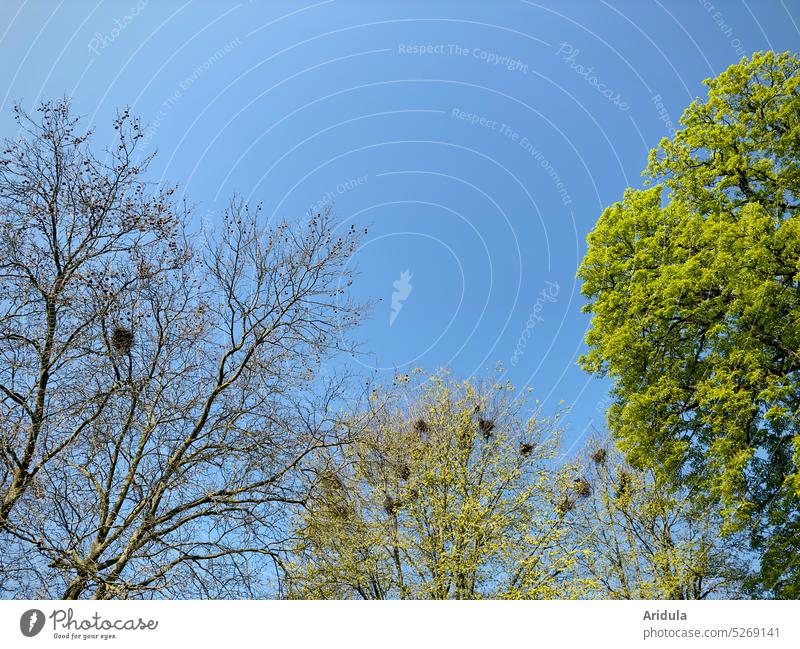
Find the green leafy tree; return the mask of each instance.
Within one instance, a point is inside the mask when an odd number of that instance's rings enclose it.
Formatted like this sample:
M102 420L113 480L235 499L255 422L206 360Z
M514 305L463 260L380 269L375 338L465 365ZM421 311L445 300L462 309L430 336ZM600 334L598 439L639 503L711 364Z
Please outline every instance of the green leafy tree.
M800 288L800 168L797 161L800 148L800 62L795 55L769 52L754 55L707 82L709 98L692 102L681 118L682 129L652 152L645 174L649 188L626 191L623 200L605 210L589 238L589 249L579 272L593 322L586 339L591 350L581 359L585 370L612 378L614 402L607 415L610 426L633 465L653 468L659 480L685 485L721 504L727 531L749 529L754 545L764 551L760 587L767 596L800 597Z
M521 417L522 406L513 400L512 387L502 380L489 384L459 382L438 374L417 385L404 379L387 395L373 393L372 409L354 419L356 442L318 468L308 509L299 517L296 533L299 540L286 579L291 597L323 598L404 599L548 598L582 596L584 585L575 574L578 550L566 546L567 521L574 513L576 496L565 486L566 472L553 470L557 418Z

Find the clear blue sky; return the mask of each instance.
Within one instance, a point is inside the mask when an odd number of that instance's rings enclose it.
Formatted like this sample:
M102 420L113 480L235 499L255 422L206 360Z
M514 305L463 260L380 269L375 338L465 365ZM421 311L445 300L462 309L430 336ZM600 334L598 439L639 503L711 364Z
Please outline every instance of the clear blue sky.
M356 259L361 273L356 292L381 300L359 333L370 353L360 361L388 379L396 369L449 367L460 376L484 373L500 361L518 386L531 386L550 409L562 399L573 408L567 447L593 423L601 428L606 384L586 376L576 365L588 323L575 273L585 249L585 238L602 209L639 181L648 150L667 134L687 103L705 91L702 82L754 50L800 50L800 2L788 0L441 1L196 1L157 0L85 1L4 0L0 6L1 131L12 136L11 103L17 99L30 108L40 99L72 94L76 110L97 126L99 143L111 137L109 121L117 107L129 106L149 125L148 148L159 147L153 176L177 182L197 208L197 219L216 220L233 190L264 204L268 217L294 217L332 198L340 226L370 224L369 234ZM408 268L409 283L399 282L400 308L391 319L394 284Z

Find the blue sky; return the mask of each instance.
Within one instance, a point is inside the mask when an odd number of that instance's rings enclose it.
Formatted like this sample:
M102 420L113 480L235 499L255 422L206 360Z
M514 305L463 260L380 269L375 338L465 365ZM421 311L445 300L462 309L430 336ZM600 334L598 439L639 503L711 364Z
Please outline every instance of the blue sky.
M369 225L369 233L355 260L360 271L356 294L380 300L359 333L368 353L358 363L384 378L417 366L431 370L444 365L463 376L489 372L500 361L518 387L530 386L549 409L562 400L572 407L567 447L593 426L602 427L607 385L584 374L576 364L588 322L575 273L585 250L585 238L602 209L631 185L638 186L648 150L675 127L685 105L705 92L701 81L756 50L800 50L800 3L794 0L464 1L259 1L227 2L158 0L5 2L0 5L1 96L0 131L12 136L11 104L18 99L28 108L41 99L72 95L76 111L97 127L98 144L111 137L110 120L118 107L129 106L148 126L147 148L158 150L152 177L177 182L201 218L214 223L233 191L263 205L267 218L294 217L331 202L340 227Z

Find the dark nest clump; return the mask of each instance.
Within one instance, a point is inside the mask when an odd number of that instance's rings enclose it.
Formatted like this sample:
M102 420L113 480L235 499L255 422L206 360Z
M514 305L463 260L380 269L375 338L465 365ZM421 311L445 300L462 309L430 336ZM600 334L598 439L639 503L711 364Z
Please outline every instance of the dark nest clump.
M491 436L494 429L495 425L494 421L482 418L480 418L478 422L478 427L482 435L487 439Z
M387 495L384 501L384 509L388 515L392 515L398 511L402 505L401 501L395 499L388 495Z
M404 460L396 464L396 471L399 478L405 481L409 479L411 472L409 465Z
M565 495L556 505L556 510L559 515L563 516L575 508L575 502L569 495Z
M573 489L576 495L580 498L588 498L591 494L591 486L589 482L584 478L580 477L575 479L573 485Z
M526 442L520 443L519 451L521 455L526 456L530 455L534 448L533 444Z
M414 431L421 434L428 433L429 431L429 427L425 420L420 418L414 422L413 427Z
M602 465L606 463L607 453L606 449L602 448L598 448L590 455L590 459L597 465Z
M133 332L129 329L124 327L118 326L113 329L111 336L111 344L113 349L120 354L128 354L133 346L134 338Z
M629 494L630 494L632 485L631 476L625 471L620 471L619 473L617 487L616 498L621 498Z
M332 470L326 470L321 473L320 478L321 482L328 490L332 491L345 492L345 485L338 473Z
M340 519L348 519L350 515L351 511L349 506L347 502L343 500L336 502L332 503L330 507L333 517Z

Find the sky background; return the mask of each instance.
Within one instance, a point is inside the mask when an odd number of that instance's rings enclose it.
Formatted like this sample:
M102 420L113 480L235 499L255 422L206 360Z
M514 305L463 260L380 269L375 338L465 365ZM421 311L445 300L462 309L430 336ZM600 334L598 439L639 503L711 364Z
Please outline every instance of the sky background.
M800 50L800 1L781 0L443 1L359 0L226 2L158 0L83 1L5 0L0 4L0 133L13 138L12 104L17 100L28 110L44 99L72 96L75 111L95 127L98 146L112 141L111 122L118 108L128 107L147 125L146 150L159 150L150 177L178 184L195 209L197 222L216 223L234 191L263 206L265 219L295 218L332 203L337 227L369 226L369 233L354 259L359 271L355 295L379 300L358 334L367 353L356 362L385 381L414 367L451 369L457 376L488 375L499 362L519 389L528 388L552 411L562 399L571 409L565 451L575 447L593 427L602 431L608 384L588 376L577 366L589 320L575 275L586 248L585 237L606 205L620 199L626 186L639 186L648 150L671 133L687 103L706 93L702 82L756 50ZM392 319L392 295L406 296Z

